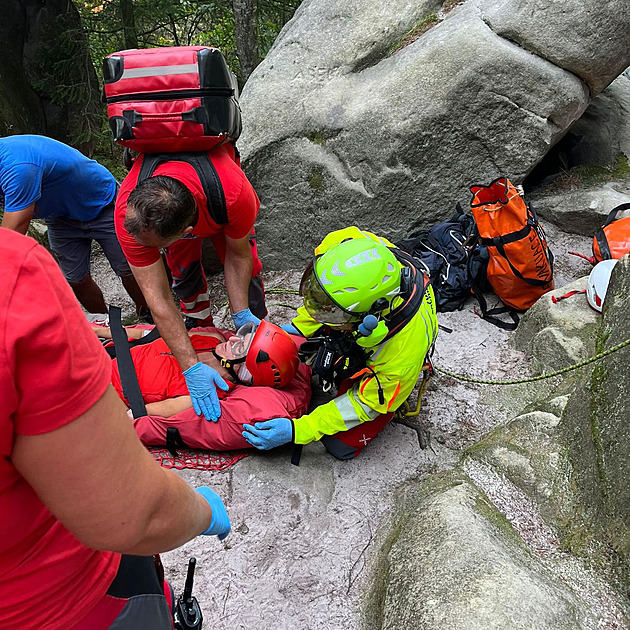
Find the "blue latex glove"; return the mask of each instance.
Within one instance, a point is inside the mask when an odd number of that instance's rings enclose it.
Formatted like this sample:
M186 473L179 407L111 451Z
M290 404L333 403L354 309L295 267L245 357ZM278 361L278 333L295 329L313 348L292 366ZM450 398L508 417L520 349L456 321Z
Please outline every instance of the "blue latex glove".
M242 326L246 323L251 321L257 325L260 324L261 320L251 313L251 309L247 308L232 314L232 317L236 330Z
M283 324L285 325L281 325L282 330L283 330L289 334L302 336L298 329L296 327L291 324Z
M266 421L256 422L253 426L247 424L243 425L244 431L241 435L253 446L262 450L268 450L292 441L293 437L293 424L291 420L287 418L277 418Z
M200 362L195 364L183 372L192 401L193 407L197 415L202 415L208 420L217 421L221 414L221 410L219 400L216 391L217 386L225 392L230 388L216 370L203 363Z
M228 514L221 498L212 490L206 486L202 486L195 490L204 497L212 509L212 520L210 526L200 535L217 535L220 540L224 540L231 530L231 526Z

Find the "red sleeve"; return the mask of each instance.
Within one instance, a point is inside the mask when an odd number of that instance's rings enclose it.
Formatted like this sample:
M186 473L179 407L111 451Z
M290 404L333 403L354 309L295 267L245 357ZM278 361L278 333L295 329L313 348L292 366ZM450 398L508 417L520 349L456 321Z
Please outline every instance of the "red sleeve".
M17 434L32 435L46 433L70 423L88 410L100 399L110 381L111 367L109 358L91 329L75 297L50 254L40 245L29 250L21 264L9 304L6 334L8 348L13 348L14 380L19 402L15 420L15 430Z
M115 227L117 236L124 254L130 264L137 267L142 267L150 265L156 262L160 257L159 249L147 247L139 244L128 232L124 226L124 220L126 215L127 201L129 195L135 187L137 181L142 159L140 158L136 160L132 169L122 182L116 199L115 210Z

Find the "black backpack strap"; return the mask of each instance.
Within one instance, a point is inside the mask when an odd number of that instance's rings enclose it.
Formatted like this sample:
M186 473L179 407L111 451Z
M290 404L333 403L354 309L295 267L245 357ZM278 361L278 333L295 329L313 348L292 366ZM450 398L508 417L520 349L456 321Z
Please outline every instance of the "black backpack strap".
M610 249L603 227L596 229L594 237L599 247L600 253L602 260L612 259L612 255Z
M504 330L511 331L516 329L520 320L518 313L514 310L507 306L495 307L489 310L485 298L477 285L473 284L472 287L473 293L479 304L481 311L481 318ZM509 322L501 320L496 316L505 314L513 321Z
M160 337L159 331L156 326L154 329L149 332L149 334L139 339L128 342L130 348L152 342ZM116 358L116 345L109 345L104 348L108 353L112 359Z
M530 233L532 229L536 230L538 225L537 219L532 207L528 203L528 217L527 224L521 229L506 235L502 235L492 238L481 238L480 241L483 246L495 247L497 251L507 262L514 275L521 280L533 286L540 287L547 285L550 281L524 277L519 270L514 267L505 251L504 245L526 238ZM553 278L553 256L548 248L546 252L543 251L549 264L552 276Z
M121 308L114 306L110 306L109 310L110 328L116 351L119 373L124 396L129 401L134 418L136 418L147 415L146 408L142 396L136 372L133 364L126 332L122 325L121 316Z
M388 340L406 326L416 314L421 305L429 283L425 283L425 276L420 266L422 263L402 250L398 249L390 249L398 261L404 263L403 274L406 270L410 275L406 289L405 302L395 309L385 318L389 331L384 340L384 342Z
M129 342L129 347L131 348L136 346L143 345L153 342L161 336L157 327L157 326L151 330L148 334L141 338L133 341Z
M178 428L174 427L168 427L166 431L166 447L170 454L174 457L178 457L179 455L176 448L187 449L188 447L181 436Z
M468 274L472 293L478 302L481 312L481 318L504 330L512 331L516 329L520 318L516 311L505 306L488 309L487 303L483 293L482 284L482 278L485 278L485 271L487 264L487 250L484 248L478 248L479 255L475 257L471 255L468 261ZM506 314L513 321L507 322L502 320L496 316Z
M618 213L623 211L630 210L630 203L624 203L614 207L608 215L602 227L605 227L612 223L615 220Z
M612 256L608 242L604 229L606 227L615 221L618 213L626 210L630 210L630 203L625 203L617 206L611 210L602 226L596 230L594 237L599 247L602 260L611 259Z
M221 182L216 170L209 157L208 152L185 152L177 153L144 154L143 160L136 185L151 177L160 164L168 162L184 162L190 164L195 170L199 178L206 197L208 210L211 219L218 225L228 224L227 209L224 192Z

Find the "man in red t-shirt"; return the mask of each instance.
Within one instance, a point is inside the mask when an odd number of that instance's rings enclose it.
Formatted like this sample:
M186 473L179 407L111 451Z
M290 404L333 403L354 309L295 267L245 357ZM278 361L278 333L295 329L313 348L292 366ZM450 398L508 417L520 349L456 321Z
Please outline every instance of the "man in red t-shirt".
M186 327L172 299L171 291L159 249L164 249L173 280L173 289L180 300L182 312L194 320L192 326L212 325L207 282L201 265L202 237L210 237L223 264L230 308L236 329L248 321L258 322L267 314L259 276L262 266L256 254L253 228L260 204L253 188L240 167L232 144L226 143L215 148L207 154L221 184L227 222L219 225L211 218L203 185L194 167L185 161L170 161L159 164L150 177L137 184L145 157L140 155L122 184L116 203L115 222L118 238L162 336L172 350L183 370L196 413L216 422L221 413L216 390L216 386L225 390L226 384L215 370L199 362L186 332Z
M138 619L154 630L170 630L172 621L150 555L179 546L201 533L227 536L230 522L220 498L208 488L193 490L176 475L160 467L136 437L124 407L110 383L111 365L53 258L32 239L0 227L0 258L4 267L0 282L0 575L0 630L105 630L115 622L118 630L136 630Z

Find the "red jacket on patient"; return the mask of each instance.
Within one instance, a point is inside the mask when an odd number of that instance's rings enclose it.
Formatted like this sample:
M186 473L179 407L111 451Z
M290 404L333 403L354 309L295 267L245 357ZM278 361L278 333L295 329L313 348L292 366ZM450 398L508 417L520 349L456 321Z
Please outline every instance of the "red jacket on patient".
M266 386L259 387L228 383L230 389L227 393L217 389L221 404L221 416L217 422L210 422L198 416L191 407L169 418L158 416L145 416L134 419L134 427L141 441L148 446L164 446L166 442L166 432L169 427L176 427L188 447L197 449L224 450L252 448L242 435L243 424L280 417L296 418L306 413L311 399L311 367L301 364L293 380L281 390ZM179 365L162 338L153 342L130 348L144 402L147 404L189 394ZM215 337L191 334L191 341L196 352L210 351L220 343ZM112 361L112 384L123 401L127 402L123 396L117 361ZM229 331L206 328L205 332L218 332L228 336ZM304 338L293 337L298 345Z
M157 416L145 416L137 418L133 421L136 432L142 442L148 446L164 446L166 441L166 432L169 427L176 427L187 446L194 449L227 450L253 448L242 435L244 423L250 423L279 417L296 418L306 413L311 397L311 367L300 363L296 376L290 383L281 389L236 385L221 402L221 415L217 422L210 422L196 415L192 407L169 418Z
M158 339L145 345L139 345L131 348L131 354L143 399L146 404L158 402L168 399L189 394L181 367L162 338ZM211 336L193 334L190 338L195 352L209 352L222 342ZM115 358L112 362L112 383L120 398L129 406L128 402L123 394L117 360ZM226 393L217 388L217 393L221 399ZM232 388L233 384L227 383Z

